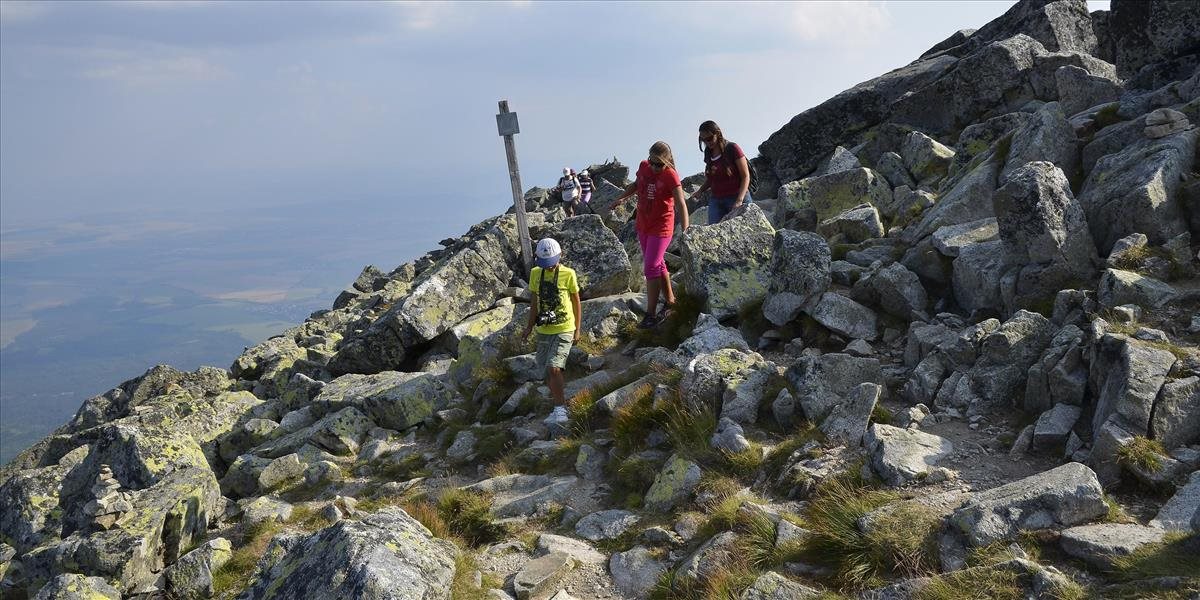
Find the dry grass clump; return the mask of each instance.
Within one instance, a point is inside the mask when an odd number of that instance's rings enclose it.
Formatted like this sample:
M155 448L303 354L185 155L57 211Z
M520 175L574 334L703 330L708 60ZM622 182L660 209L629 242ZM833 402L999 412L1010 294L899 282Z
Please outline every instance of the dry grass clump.
M1166 455L1166 451L1160 442L1136 435L1133 440L1118 449L1117 456L1119 463L1130 468L1134 468L1153 473L1162 469L1162 457Z
M449 488L442 493L436 503L436 514L440 517L449 533L460 538L473 547L498 541L508 532L502 525L497 525L494 521L491 506L491 498L486 494L455 488Z
M1198 580L1192 583L1200 585L1200 535L1190 535L1179 532L1167 533L1161 543L1143 545L1130 555L1115 559L1112 574L1114 578L1125 581L1158 577L1185 577Z
M841 586L859 589L879 583L885 575L903 571L901 561L924 563L910 560L908 543L892 538L897 533L884 531L889 528L882 525L874 528L871 535L864 533L858 525L862 517L896 500L895 493L874 490L863 487L848 477L827 479L820 486L803 515L805 524L811 535L806 538L803 553L807 560L831 568L834 580ZM905 523L902 528L918 534L929 526L915 528L915 524ZM893 545L891 553L880 546L887 544ZM924 543L924 537L913 536L920 540Z
M257 563L265 552L272 538L283 529L283 524L272 521L263 521L252 527L245 528L242 532L240 543L236 544L230 559L213 573L213 585L215 597L242 590L248 585Z

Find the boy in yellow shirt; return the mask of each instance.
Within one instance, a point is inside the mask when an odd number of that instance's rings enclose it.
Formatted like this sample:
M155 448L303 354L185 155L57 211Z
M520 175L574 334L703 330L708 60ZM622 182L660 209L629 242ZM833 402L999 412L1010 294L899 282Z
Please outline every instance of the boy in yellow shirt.
M537 335L536 363L538 371L545 374L555 407L546 421L565 424L568 419L565 406L563 370L572 347L579 339L578 325L581 321L581 308L577 276L574 270L561 264L561 248L557 241L551 238L544 238L537 243L535 252L537 266L532 269L529 281L532 299L528 322L522 337L528 337L536 325Z

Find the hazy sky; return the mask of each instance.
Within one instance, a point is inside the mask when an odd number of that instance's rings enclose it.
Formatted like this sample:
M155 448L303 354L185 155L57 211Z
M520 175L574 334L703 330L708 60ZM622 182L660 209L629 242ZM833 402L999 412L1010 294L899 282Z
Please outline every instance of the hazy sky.
M520 117L522 132L516 139L526 187L553 184L562 165L581 166L613 156L634 164L657 138L673 144L684 175L701 169L694 133L700 121L712 118L749 151L796 114L853 85L907 63L957 29L979 26L1004 12L1013 2L954 2L634 3L500 2L491 3L27 2L0 1L0 218L5 229L84 214L151 207L251 211L292 203L377 200L381 208L496 214L510 198L502 145L495 128L496 101L506 97ZM443 200L425 207L422 193L432 189L464 199L462 210Z

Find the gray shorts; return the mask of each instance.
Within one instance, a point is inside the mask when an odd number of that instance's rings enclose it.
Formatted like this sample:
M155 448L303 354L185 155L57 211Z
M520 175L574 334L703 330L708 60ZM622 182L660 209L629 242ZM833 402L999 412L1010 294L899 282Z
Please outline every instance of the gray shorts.
M557 334L537 334L536 369L544 376L550 366L564 369L573 343L574 331Z

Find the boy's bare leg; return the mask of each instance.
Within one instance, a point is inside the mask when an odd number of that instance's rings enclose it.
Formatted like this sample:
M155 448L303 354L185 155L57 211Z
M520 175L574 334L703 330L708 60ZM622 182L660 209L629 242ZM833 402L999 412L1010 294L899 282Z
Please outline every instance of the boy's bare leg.
M553 400L556 406L565 406L564 387L564 377L561 369L552 366L548 368L547 381L551 394Z

